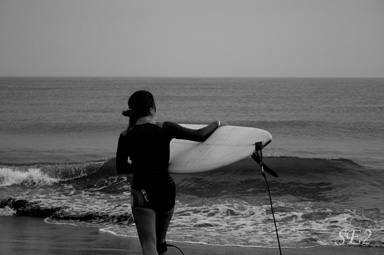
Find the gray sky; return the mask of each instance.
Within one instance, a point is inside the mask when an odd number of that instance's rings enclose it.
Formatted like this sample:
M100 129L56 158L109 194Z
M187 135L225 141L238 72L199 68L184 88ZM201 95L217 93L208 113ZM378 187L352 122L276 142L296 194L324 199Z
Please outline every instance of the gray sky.
M379 0L248 0L211 0L140 1L122 0L0 0L0 76L220 76L284 77L384 77L384 0Z

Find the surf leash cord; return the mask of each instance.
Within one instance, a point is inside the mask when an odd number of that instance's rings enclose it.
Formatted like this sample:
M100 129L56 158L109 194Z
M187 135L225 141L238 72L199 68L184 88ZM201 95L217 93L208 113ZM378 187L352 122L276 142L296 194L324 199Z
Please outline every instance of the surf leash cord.
M271 210L275 227L278 244L280 255L282 255L282 252L279 237L276 221L274 214L273 206L269 185L265 174L265 170L266 171L273 176L277 178L278 177L277 173L276 173L263 163L262 148L262 144L263 143L259 142L255 144L255 150L253 154L252 153L252 158L259 164L261 168L262 174L266 182L270 202Z
M166 243L167 247L172 247L178 249L182 255L184 255L184 254L180 248L174 245L170 244L167 243L167 245Z

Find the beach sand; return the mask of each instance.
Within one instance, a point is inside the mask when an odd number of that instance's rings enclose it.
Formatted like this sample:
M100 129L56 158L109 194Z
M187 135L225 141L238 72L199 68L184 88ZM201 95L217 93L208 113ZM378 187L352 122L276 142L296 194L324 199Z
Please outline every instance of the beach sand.
M67 225L46 224L42 219L28 217L8 216L2 216L0 219L0 255L30 255L34 254L45 255L62 255L66 254L75 255L95 255L99 254L108 255L122 254L137 255L142 255L138 238L119 237L110 234L101 232L96 228L78 227ZM187 255L254 255L259 254L268 255L279 254L279 250L270 248L254 248L232 247L174 243ZM282 254L287 255L321 254L330 255L356 255L365 254L363 255L383 254L383 248L334 246L318 246L320 247L302 249L282 248ZM168 251L169 255L181 254L177 249L170 247Z

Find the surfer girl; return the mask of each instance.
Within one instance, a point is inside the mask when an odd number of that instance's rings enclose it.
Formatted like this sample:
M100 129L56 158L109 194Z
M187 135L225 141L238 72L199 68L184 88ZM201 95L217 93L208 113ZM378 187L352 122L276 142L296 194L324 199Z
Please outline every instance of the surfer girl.
M119 174L133 174L133 178L131 186L131 196L132 210L142 249L144 255L149 255L166 254L167 249L166 238L166 233L174 211L176 192L175 184L172 177L168 172L168 166L170 155L170 141L174 138L203 142L221 125L220 121L216 121L211 123L205 127L198 130L189 129L172 122L156 122L154 119L156 111L155 101L153 96L149 91L141 90L132 94L128 101L128 110L122 112L123 115L129 117L129 124L127 129L121 133L119 137L116 158L116 167Z

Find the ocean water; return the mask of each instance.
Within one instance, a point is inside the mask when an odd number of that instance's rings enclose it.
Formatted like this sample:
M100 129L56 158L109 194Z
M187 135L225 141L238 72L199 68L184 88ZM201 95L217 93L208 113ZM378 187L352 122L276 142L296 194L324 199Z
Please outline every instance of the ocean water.
M384 79L268 78L84 78L54 77L50 78L26 77L21 78L3 77L0 81L0 215L18 214L45 218L48 223L98 227L102 231L124 236L137 236L130 208L130 177L116 176L113 168L118 136L127 126L127 119L120 114L126 108L129 95L140 88L150 90L155 96L157 107L156 119L186 123L203 124L218 119L232 125L248 126L265 129L273 135L273 142L263 150L266 164L280 175L278 179L267 175L282 247L309 247L323 245L384 246ZM169 230L168 239L173 241L236 246L276 247L277 243L266 185L259 168L251 157L229 166L210 172L191 175L174 175L178 191L176 211Z

